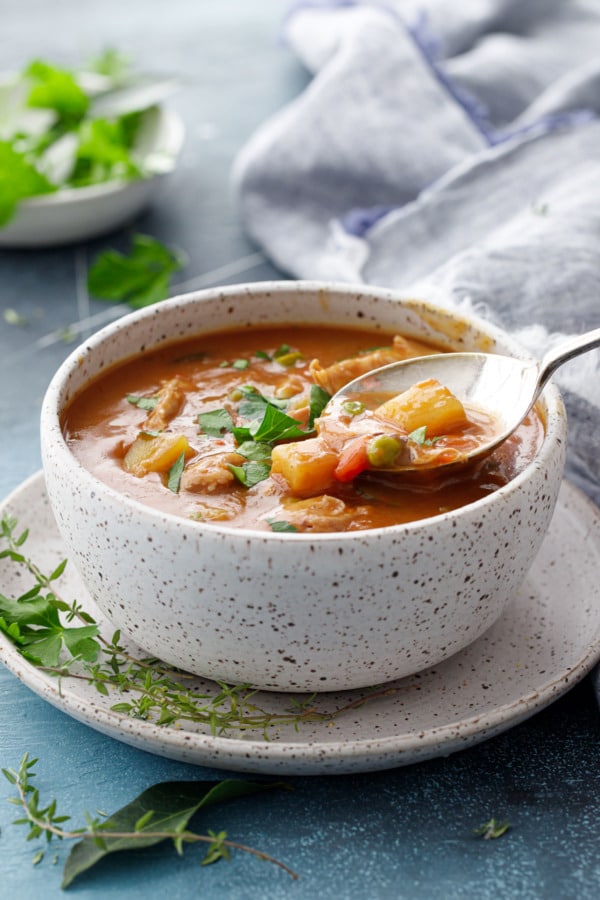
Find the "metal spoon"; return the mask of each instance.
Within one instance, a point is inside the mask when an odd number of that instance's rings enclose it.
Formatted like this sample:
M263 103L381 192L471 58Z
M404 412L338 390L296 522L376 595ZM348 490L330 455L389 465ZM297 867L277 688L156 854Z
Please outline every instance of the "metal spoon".
M526 361L501 355L473 352L444 353L415 358L387 365L360 376L349 383L336 393L333 399L337 405L342 399L357 399L372 393L394 395L402 392L422 380L432 378L444 385L465 405L478 408L491 414L497 421L497 430L491 438L466 455L461 463L487 455L513 432L525 418L553 373L565 362L600 345L600 327L568 340L544 355L541 361Z

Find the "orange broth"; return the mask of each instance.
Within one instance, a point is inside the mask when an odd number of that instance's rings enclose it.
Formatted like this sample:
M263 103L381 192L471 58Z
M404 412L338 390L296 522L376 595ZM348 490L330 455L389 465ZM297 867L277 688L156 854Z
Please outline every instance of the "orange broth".
M215 434L200 433L198 416L224 408L239 425L248 423L238 415L241 388L249 385L268 399L276 396L287 414L302 416L295 407L313 382L308 365L315 357L325 367L381 346L392 335L352 329L290 325L205 335L149 352L109 369L90 383L73 400L63 415L63 432L73 453L90 472L119 492L162 511L214 524L263 530L290 530L310 532L363 530L418 520L467 505L505 485L535 457L545 433L539 413L532 412L516 432L485 460L475 465L411 475L368 472L348 483L337 482L315 496L293 497L285 481L269 475L248 488L232 472L241 468L236 438L228 431ZM124 462L141 432L149 442L160 434L184 435L189 447L181 480L170 479L171 472L150 472L141 476L126 470ZM152 404L166 384L183 385L183 398L163 429L147 428L152 412L137 405L142 398ZM195 463L211 456L217 463L224 453L235 465L224 464L203 489L187 489ZM416 355L439 352L439 348L414 342Z

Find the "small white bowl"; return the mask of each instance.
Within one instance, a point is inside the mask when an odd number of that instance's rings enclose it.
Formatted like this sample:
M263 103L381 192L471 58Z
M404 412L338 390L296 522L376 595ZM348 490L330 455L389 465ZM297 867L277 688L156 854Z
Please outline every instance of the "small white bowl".
M43 463L50 502L69 554L95 601L113 623L147 651L170 664L213 679L284 691L326 691L380 684L430 667L470 644L496 621L523 581L548 527L562 478L566 440L565 408L552 385L542 395L547 432L538 455L514 480L482 499L460 509L406 525L336 534L269 533L201 523L157 511L119 493L102 483L76 460L61 433L60 416L70 399L106 367L176 340L220 330L275 324L305 323L395 330L451 349L486 350L525 356L509 336L478 319L468 319L382 289L303 282L285 282L235 286L182 296L132 314L103 329L73 353L54 376L44 399L41 421Z
M25 199L20 203L14 216L6 226L0 228L0 247L13 248L50 247L83 241L97 237L128 223L151 203L165 174L160 173L136 180L117 180L86 187L61 189L55 192ZM143 126L137 146L141 157L153 153L175 159L181 148L184 136L184 125L177 115L163 106L155 106L145 111Z

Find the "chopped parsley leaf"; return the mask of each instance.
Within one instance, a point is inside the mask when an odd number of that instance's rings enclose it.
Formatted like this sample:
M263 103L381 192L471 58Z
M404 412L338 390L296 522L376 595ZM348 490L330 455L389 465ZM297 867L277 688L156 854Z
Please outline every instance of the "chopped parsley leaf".
M133 395L127 395L126 400L131 404L142 410L151 411L155 409L158 403L159 399L158 397L140 397Z
M198 414L198 423L201 431L210 436L219 437L225 432L232 432L234 427L233 421L228 411L223 408L218 409Z
M252 460L240 466L231 465L228 467L240 483L249 488L250 488L269 477L271 468L269 463L254 461Z
M298 529L292 524L288 522L284 521L280 521L268 519L266 521L270 526L273 532L297 532Z
M167 485L168 489L175 493L179 492L180 481L185 465L185 454L183 451L169 471L167 481Z

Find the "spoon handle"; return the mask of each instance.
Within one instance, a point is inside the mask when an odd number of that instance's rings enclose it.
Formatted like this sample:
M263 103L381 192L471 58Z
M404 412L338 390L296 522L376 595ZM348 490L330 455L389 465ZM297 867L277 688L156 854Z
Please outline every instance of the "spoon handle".
M562 364L579 355L600 345L600 327L582 335L574 337L562 343L557 347L545 354L541 361L538 378L536 396L539 394L551 376Z

